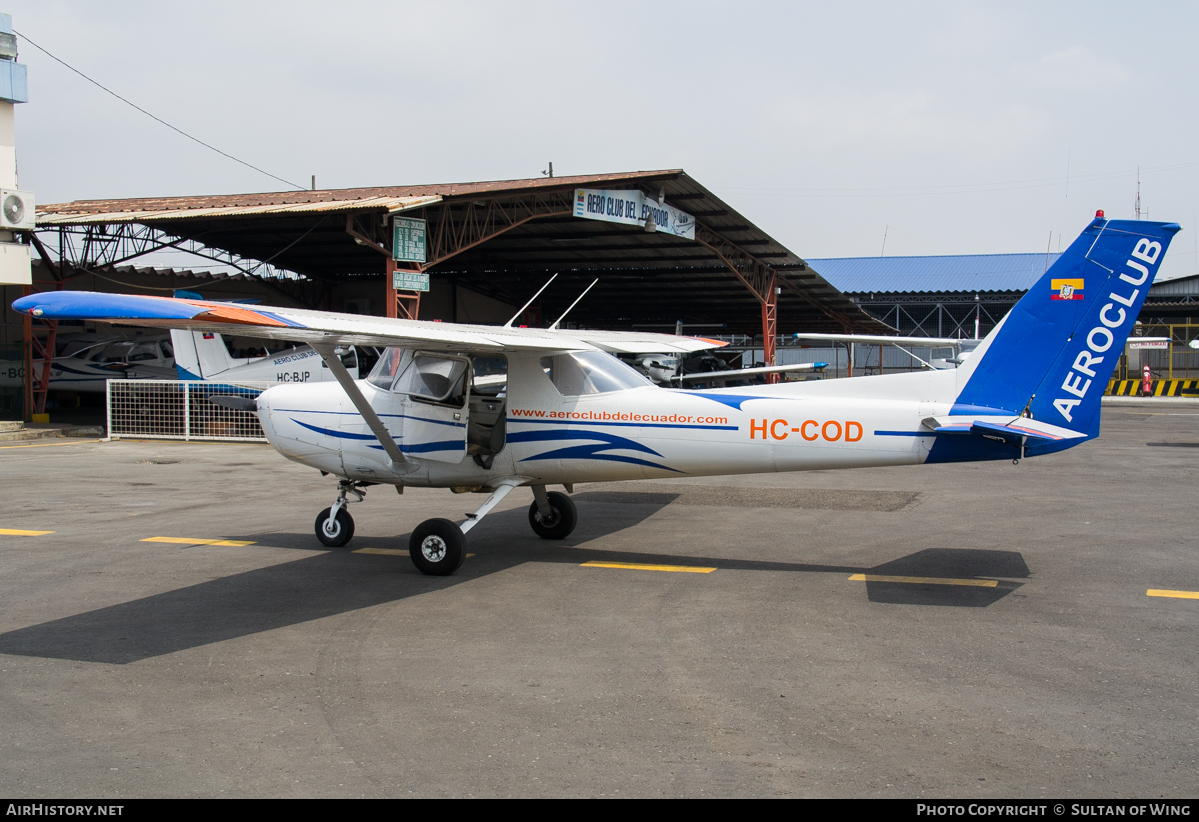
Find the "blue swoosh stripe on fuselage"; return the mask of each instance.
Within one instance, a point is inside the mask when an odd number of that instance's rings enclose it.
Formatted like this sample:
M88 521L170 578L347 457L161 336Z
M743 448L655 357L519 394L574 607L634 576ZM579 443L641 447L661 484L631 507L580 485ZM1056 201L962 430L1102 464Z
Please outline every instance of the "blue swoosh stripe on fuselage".
M438 451L465 451L465 440L454 440L452 441L443 441L400 446L401 451L405 453L422 453ZM378 450L385 450L379 445L372 445L368 447Z
M330 437L353 440L378 440L374 434L362 434L338 431L308 424L292 418L292 421L310 430Z
M746 401L762 399L780 399L775 397L748 395L724 394L714 394L704 393L700 391L690 391L686 389L676 389L680 392L686 391L688 396L694 396L713 401L728 406L737 410L742 410L741 405ZM710 372L716 376L720 372Z
M618 462L640 465L682 474L682 471L635 457L597 453L611 448L602 444L572 446L555 450L530 457L522 458L520 462L554 459L588 459Z
M82 371L71 367L56 363L52 363L51 367L65 373L77 374L86 376L97 377L104 379L111 378L119 378L114 375L123 373L118 370L104 369L100 366L87 366L100 369L100 371Z
M428 443L420 443L409 445L400 444L401 451L408 453L421 453L459 449L465 451L465 443L463 439L453 441L443 441ZM336 431L307 424L293 418L292 421L313 431L330 437L353 440L363 440L378 441L374 434L362 434ZM380 445L367 446L377 450L386 450Z
M384 418L409 419L453 427L464 428L467 424L460 422L446 421L401 414L378 414L379 417ZM281 412L288 413L302 413L325 414L356 416L366 422L358 412L344 412L306 409L274 409Z
M547 430L549 431L526 431L512 432L506 435L506 443L581 439L597 441L603 446L600 450L623 449L643 452L662 457L660 453L638 442L608 432Z
M876 430L872 433L877 436L915 437L936 436L936 433L932 431L892 431Z
M609 432L578 430L544 430L540 431L521 431L508 433L506 443L558 441L567 440L593 440L593 444L568 446L521 459L520 461L535 461L553 459L590 459L635 464L680 473L685 473L667 466L654 463L639 458L603 453L614 450L628 450L637 451L661 457L660 453L640 443Z
M506 417L507 422L513 422L550 425L585 425L619 427L668 428L711 430L739 430L738 426L732 425L720 426L716 425L624 422L610 422L586 420L549 420L540 418L518 417Z

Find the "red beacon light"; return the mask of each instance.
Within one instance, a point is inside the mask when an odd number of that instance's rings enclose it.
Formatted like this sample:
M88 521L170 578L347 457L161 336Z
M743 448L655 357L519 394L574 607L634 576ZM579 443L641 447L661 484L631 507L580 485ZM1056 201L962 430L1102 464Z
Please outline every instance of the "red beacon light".
M1104 214L1104 210L1100 209L1096 211L1095 216L1098 219L1102 219L1106 216Z

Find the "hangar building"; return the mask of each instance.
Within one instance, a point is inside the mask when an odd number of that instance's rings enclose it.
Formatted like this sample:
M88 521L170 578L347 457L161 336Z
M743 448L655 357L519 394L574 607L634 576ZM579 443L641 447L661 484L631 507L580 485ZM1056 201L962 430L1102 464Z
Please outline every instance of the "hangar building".
M599 283L571 313L569 322L583 326L654 330L751 336L760 341L766 362L774 362L777 339L794 331L885 333L891 329L832 287L803 260L680 169L503 181L233 195L83 201L38 206L36 230L27 234L43 273L36 290L88 287L146 294L146 273L117 271L161 250L183 250L222 264L269 294L261 302L389 316L467 322L503 322L555 272L559 278L522 319L529 325L549 325L596 278ZM41 410L58 326L40 328L24 326L30 387L27 408ZM202 294L215 296L234 283L196 283ZM6 331L24 322L6 307ZM165 283L148 293L167 293Z

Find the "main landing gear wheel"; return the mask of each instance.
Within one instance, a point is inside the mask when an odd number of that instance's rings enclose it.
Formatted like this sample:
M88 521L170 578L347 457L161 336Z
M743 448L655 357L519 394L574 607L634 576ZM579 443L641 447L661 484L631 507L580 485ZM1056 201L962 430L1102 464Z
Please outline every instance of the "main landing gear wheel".
M418 570L427 575L445 576L454 573L461 565L465 557L465 536L456 524L450 520L437 518L428 520L420 524L412 533L409 547L411 559Z
M345 545L352 539L355 529L354 522L350 514L345 508L341 508L331 523L329 518L332 508L326 508L318 516L315 522L315 532L318 539L323 545L330 547L340 547Z
M552 513L547 517L543 517L535 500L529 510L529 521L532 528L537 535L545 539L564 539L572 533L577 524L577 507L568 495L558 492L550 492L546 495Z

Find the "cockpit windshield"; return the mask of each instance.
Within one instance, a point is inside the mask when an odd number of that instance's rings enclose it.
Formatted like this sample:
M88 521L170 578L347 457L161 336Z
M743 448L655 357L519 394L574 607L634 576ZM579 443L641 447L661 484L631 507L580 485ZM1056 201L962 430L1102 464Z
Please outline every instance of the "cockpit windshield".
M399 369L404 352L403 348L397 347L390 347L385 350L372 369L367 378L368 382L386 390L391 388Z

